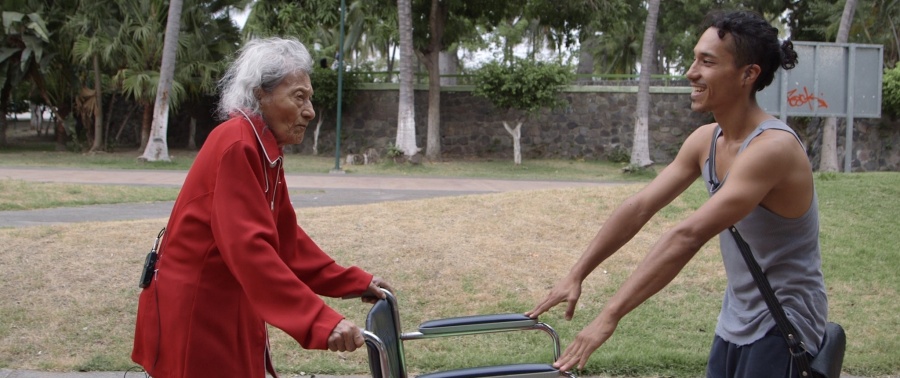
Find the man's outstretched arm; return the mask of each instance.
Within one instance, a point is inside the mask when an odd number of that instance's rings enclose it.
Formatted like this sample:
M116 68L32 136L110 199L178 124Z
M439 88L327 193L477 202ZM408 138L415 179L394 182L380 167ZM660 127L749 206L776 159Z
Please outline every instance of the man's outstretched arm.
M565 317L569 321L574 315L574 310L581 293L581 283L596 267L634 237L653 215L688 188L700 174L701 155L707 147L715 125L710 124L699 128L687 139L673 162L669 165L641 191L627 199L612 213L567 275L558 281L550 293L525 315L536 317L562 302L567 302Z
M646 257L605 306L600 315L578 334L555 365L564 371L576 366L583 368L591 354L611 336L621 318L666 286L683 268L702 246L714 236L746 216L757 206L796 169L791 153L786 148L785 141L778 136L760 137L738 156L730 169L727 182L699 209L671 230L665 233L654 245ZM791 138L790 134L778 133Z

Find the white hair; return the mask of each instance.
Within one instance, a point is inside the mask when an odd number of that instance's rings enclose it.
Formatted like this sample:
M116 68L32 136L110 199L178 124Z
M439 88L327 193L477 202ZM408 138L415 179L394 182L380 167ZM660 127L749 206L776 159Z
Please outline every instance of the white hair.
M226 119L241 110L259 114L259 103L254 91L258 88L268 93L280 84L285 77L299 71L308 75L312 72L312 58L304 45L293 39L276 38L249 40L237 53L237 58L231 63L226 72L219 82L219 86L221 95L217 113L222 119Z

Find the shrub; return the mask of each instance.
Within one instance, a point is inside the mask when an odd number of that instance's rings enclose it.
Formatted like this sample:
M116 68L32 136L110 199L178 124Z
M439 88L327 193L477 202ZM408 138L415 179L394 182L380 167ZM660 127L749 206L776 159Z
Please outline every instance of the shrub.
M900 63L892 69L886 69L883 76L883 85L882 112L892 118L894 118L900 115Z

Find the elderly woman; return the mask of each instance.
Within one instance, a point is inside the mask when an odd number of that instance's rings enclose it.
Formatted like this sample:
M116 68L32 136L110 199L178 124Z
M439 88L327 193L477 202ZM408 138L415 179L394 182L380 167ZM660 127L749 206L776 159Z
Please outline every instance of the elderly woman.
M264 377L267 371L275 376L268 348L266 323L289 333L303 348L350 352L364 345L360 329L325 304L318 294L333 297L360 295L364 298L384 297L379 288L391 288L386 282L356 267L343 268L317 246L298 224L284 179L282 146L301 142L306 128L315 115L311 101L313 93L309 77L312 61L305 47L297 41L274 38L247 42L221 81L220 115L227 120L213 130L199 152L172 210L160 248L155 275L140 295L132 359L154 377Z

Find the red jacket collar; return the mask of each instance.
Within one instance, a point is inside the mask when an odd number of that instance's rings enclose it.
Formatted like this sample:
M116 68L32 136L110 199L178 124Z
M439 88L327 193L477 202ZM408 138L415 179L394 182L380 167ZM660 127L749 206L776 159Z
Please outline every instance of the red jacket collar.
M274 167L277 161L283 158L283 150L278 144L272 132L266 125L261 115L251 112L246 111L242 112L238 112L232 117L242 118L249 123L253 130L258 141L265 153L269 164Z

